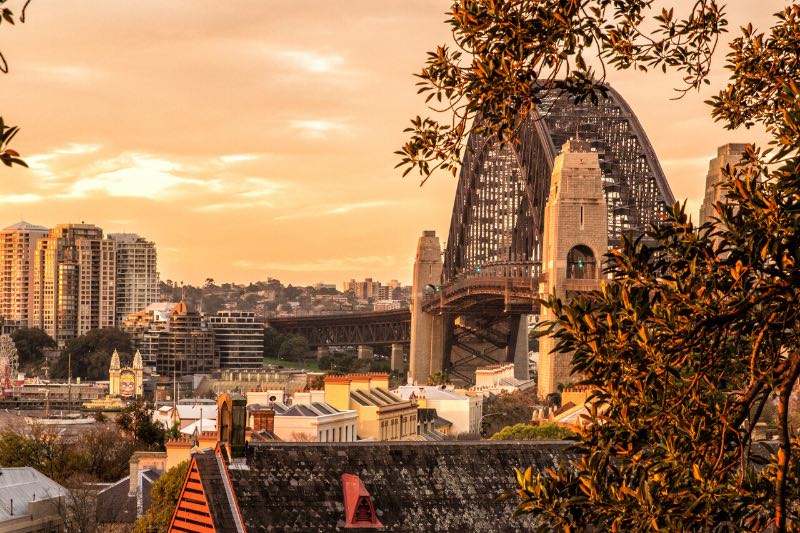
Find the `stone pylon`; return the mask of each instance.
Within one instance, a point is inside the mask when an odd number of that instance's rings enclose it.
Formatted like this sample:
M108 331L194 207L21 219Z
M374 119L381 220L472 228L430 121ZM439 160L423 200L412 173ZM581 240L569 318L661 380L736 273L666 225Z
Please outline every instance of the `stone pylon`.
M718 202L725 202L726 198L725 190L722 186L724 183L724 178L722 174L722 169L728 165L734 166L740 162L748 145L746 144L730 143L719 147L717 157L711 160L709 164L709 168L706 179L706 186L704 199L701 206L698 224L702 224L713 219L717 215L714 208L714 204Z
M567 300L577 292L599 289L602 278L602 259L608 250L607 209L598 157L588 141L570 140L563 145L561 153L555 159L549 195L544 215L543 256L542 270L545 275L539 291L544 295L554 294L563 300ZM546 398L548 394L556 392L559 384L566 385L579 379L571 374L571 354L551 353L555 343L553 338L541 337L538 373L538 393L541 398ZM540 317L544 322L554 319L549 309L543 308Z
M431 374L442 369L444 343L443 342L443 319L426 313L421 309L426 292L433 293L441 282L443 265L440 242L434 231L424 231L418 242L417 252L414 264L412 301L411 308L411 331L408 378L410 383L425 384Z

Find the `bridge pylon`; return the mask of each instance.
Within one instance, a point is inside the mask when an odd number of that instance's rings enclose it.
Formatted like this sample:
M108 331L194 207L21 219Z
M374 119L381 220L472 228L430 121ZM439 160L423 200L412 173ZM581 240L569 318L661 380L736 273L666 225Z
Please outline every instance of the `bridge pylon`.
M607 210L598 155L589 141L568 140L555 160L551 181L549 197L544 211L543 258L542 267L544 274L539 291L544 295L554 294L563 301L567 301L579 293L599 289L602 278L602 259L608 249ZM538 394L542 399L557 391L559 384L566 385L579 379L571 374L571 353L551 353L556 341L550 337L542 337L540 343L538 373ZM545 322L554 318L550 310L543 307L539 318Z
M408 379L410 383L425 384L432 373L442 369L442 362L444 358L444 328L447 316L427 314L423 310L423 304L426 294L435 293L441 284L443 265L440 242L434 231L425 230L419 240L414 264L411 311L411 324Z

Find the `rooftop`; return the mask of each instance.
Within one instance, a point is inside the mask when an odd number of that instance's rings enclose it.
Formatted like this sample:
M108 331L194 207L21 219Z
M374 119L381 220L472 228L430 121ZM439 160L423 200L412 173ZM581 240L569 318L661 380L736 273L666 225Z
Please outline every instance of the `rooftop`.
M31 467L2 467L0 471L0 523L7 520L29 514L28 505L31 501L40 500L59 496L65 493L65 489L60 485ZM11 507L13 500L13 514Z
M3 231L26 230L49 231L48 228L31 224L25 221L21 221L19 222L5 228Z
M511 532L532 530L532 525L528 517L514 518L514 501L496 502L496 496L516 488L514 468L532 466L536 472L557 467L560 462L569 459L565 442L528 441L522 442L477 441L457 442L256 443L248 445L244 463L234 463L227 468L246 531L342 531L346 528L342 473L358 476L372 499L377 519L385 525L385 531L452 531ZM233 525L235 505L229 502L222 484L224 477L210 453L195 455L201 476L218 531L228 531Z

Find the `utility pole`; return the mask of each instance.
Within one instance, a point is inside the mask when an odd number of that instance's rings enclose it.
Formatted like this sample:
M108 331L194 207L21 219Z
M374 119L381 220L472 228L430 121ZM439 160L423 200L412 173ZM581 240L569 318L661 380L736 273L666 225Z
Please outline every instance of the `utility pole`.
M68 351L68 414L71 414L71 381L72 377L71 370L71 351Z

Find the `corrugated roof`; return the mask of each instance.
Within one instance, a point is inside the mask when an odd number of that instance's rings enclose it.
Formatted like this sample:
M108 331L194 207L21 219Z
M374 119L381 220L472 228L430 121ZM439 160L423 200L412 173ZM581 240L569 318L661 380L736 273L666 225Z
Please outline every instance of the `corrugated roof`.
M13 499L13 518L28 515L28 502L60 496L65 494L65 489L60 485L31 467L9 467L0 469L0 522L12 519L11 503Z

